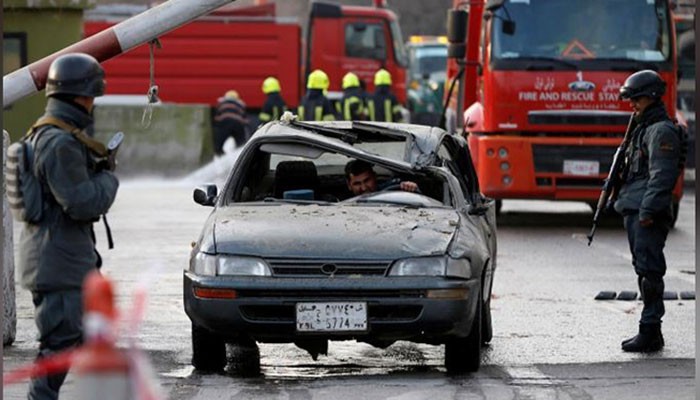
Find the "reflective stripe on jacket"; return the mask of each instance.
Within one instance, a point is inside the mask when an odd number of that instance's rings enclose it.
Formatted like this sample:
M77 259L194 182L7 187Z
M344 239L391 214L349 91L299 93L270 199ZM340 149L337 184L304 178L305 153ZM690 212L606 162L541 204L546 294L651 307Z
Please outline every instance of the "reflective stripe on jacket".
M281 96L279 92L273 92L268 95L259 115L259 119L261 123L265 123L273 120L277 120L282 116L283 112L287 110L286 104Z
M401 119L401 107L396 98L390 91L390 87L385 85L377 86L374 94L369 99L367 103L369 115L369 119L373 121L388 122L399 122Z
M303 99L298 109L298 119L304 121L332 121L336 119L333 109L330 102L323 94L321 90L317 89L309 89Z

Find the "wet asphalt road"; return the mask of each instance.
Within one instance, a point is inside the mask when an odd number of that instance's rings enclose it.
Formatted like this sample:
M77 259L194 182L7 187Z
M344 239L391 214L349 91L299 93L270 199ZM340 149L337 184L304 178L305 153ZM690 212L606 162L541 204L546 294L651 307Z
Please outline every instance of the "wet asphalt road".
M141 284L149 288L149 306L136 338L153 363L164 392L171 399L407 399L658 399L694 399L695 371L695 302L686 300L667 301L664 325L666 349L655 355L626 354L619 350L620 341L636 331L641 302L596 301L592 298L601 290L636 290L625 234L616 220L601 226L591 247L586 246L591 212L584 203L566 203L506 201L498 221L499 253L492 300L494 339L484 353L482 368L477 374L451 378L444 375L442 347L400 342L384 350L353 342L331 342L328 355L313 361L307 353L291 345L261 345L262 377L247 379L222 375L199 375L190 366L190 325L182 305L182 270L186 268L191 241L195 240L210 209L196 205L191 199L192 182L125 181L109 216L116 248L108 252L102 224L96 224L97 243L105 261L104 273L116 281L119 305L126 313L134 289ZM695 194L686 191L677 228L669 236L666 253L669 267L665 289L675 291L695 290ZM18 338L14 345L4 349L4 371L31 361L37 348L29 293L18 288ZM4 399L25 399L26 384L4 387ZM64 399L74 398L75 380L70 374L62 393Z

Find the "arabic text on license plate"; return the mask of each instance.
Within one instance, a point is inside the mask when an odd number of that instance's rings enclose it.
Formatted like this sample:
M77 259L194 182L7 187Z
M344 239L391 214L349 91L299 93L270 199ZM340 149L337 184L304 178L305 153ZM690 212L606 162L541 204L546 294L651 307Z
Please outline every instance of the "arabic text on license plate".
M570 160L564 160L563 171L566 174L584 176L598 175L600 169L598 161L592 161Z
M333 302L329 303L317 302L296 303L296 327L298 332L318 332L341 331L367 331L367 304L364 302Z

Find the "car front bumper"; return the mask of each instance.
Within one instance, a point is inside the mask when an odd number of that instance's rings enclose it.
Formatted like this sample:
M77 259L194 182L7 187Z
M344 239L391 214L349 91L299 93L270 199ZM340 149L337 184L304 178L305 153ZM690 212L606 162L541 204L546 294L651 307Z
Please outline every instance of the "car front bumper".
M428 343L442 343L447 336L468 336L477 307L480 280L476 279L468 280L436 277L308 278L237 277L222 277L200 276L185 270L184 277L184 303L186 313L193 322L225 337L247 336L261 342L289 342L310 337L336 340L355 339L363 341L384 341L405 340ZM367 303L368 330L361 332L296 332L296 302L347 302L360 301ZM236 298L220 299L198 297L193 292L197 288L233 290Z

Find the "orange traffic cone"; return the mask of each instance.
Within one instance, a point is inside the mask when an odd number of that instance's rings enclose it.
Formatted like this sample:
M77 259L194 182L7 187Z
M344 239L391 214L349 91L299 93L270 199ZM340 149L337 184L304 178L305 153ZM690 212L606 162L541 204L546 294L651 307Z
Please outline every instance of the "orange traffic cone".
M115 331L116 313L112 283L96 271L91 273L86 277L84 285L84 321L85 343L73 361L73 370L76 380L76 399L81 400L130 400L134 398L133 388L129 377L130 365L129 360L125 351L115 346Z

